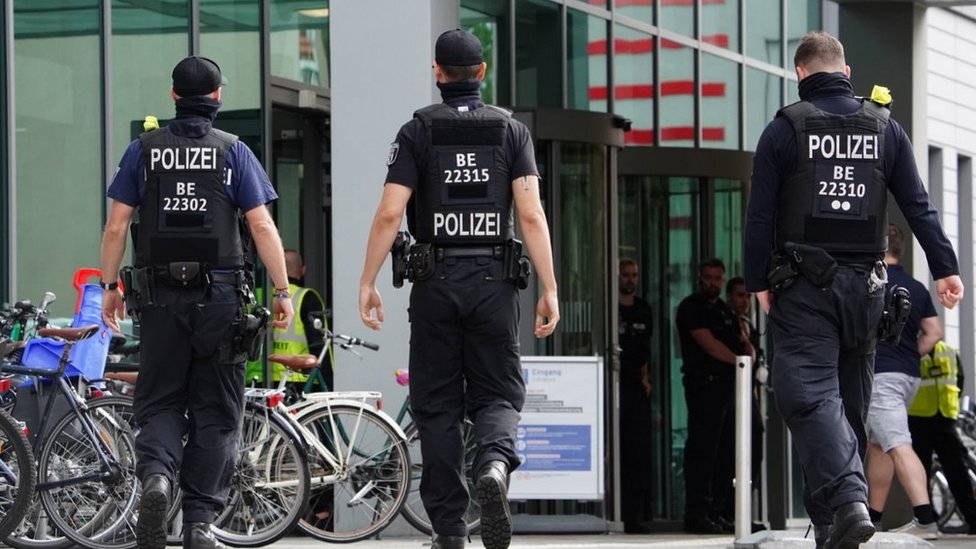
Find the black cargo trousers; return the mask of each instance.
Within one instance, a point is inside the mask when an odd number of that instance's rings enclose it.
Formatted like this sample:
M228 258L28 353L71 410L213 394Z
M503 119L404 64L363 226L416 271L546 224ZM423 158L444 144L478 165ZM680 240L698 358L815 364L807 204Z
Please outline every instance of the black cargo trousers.
M846 503L867 500L867 486L862 464L866 450L865 421L870 399L878 328L884 303L884 287L869 293L868 280L872 265L841 265L832 284L824 288L814 286L800 274L788 288L776 294L769 316L769 327L773 340L772 384L777 407L790 429L805 479L804 504L814 525L825 526L832 523L834 510Z
M471 474L476 474L487 461L504 461L512 471L520 464L515 451L515 433L526 394L521 370L518 333L519 312L518 291L514 281L505 279L502 260L480 257L476 258L447 258L437 262L432 277L414 282L410 298L409 317L411 325L410 356L410 401L414 419L419 429L423 467L420 489L423 502L436 534L467 536L464 514L469 502L464 466L462 423L466 413L474 424L474 436L480 448Z
M244 356L233 352L234 321L241 312L241 300L234 284L214 282L209 288L178 289L156 284L152 304L141 308L141 348L139 376L134 398L135 420L140 430L136 438L137 476L141 481L151 474L162 473L183 490L183 522L211 522L225 505L238 455L238 438L244 404Z

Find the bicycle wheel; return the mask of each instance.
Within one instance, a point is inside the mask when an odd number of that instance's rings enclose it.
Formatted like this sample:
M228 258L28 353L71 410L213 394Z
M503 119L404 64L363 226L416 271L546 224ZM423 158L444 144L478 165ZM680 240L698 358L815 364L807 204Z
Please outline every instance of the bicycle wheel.
M950 520L956 511L956 503L950 491L947 480L941 468L936 465L930 477L928 485L930 501L937 517L937 523L940 528L944 527Z
M214 523L214 535L226 544L238 547L258 547L273 543L289 532L300 518L306 506L310 489L309 469L302 442L293 436L280 417L262 407L249 405L245 411L240 438L240 453L227 506Z
M339 466L334 468L313 446L309 451L309 463L313 480L311 497L299 527L308 534L322 541L344 543L358 541L371 537L387 526L398 514L409 490L410 464L405 440L397 430L375 412L355 405L332 405L329 409L323 404L299 418L301 425L316 435L319 442L332 454ZM322 479L333 475L334 482Z
M92 477L88 480L76 481L60 487L40 487L41 501L55 527L76 543L90 549L130 549L136 546L135 526L140 487L135 475L134 433L131 427L132 413L131 399L124 397L104 397L89 402L81 418L70 411L56 423L44 444L38 466L39 483L50 483ZM98 444L107 455L111 464L109 470L104 470L94 442L85 433L92 428Z
M408 523L427 535L433 535L433 529L420 496L420 483L422 476L422 458L420 448L419 432L415 424L411 424L406 431L411 467L410 489L401 512ZM476 484L472 479L472 474L473 465L478 449L473 433L473 426L469 421L465 421L463 429L464 453L465 461L464 465L469 495L469 504L464 516L469 533L474 533L480 526L480 505L477 496Z
M41 503L39 493L35 491L31 500L24 518L4 540L5 544L16 549L65 549L74 544L72 540L64 536L52 523Z
M36 480L33 453L25 434L15 419L6 411L0 409L0 518L0 538L5 537L17 527L28 511L33 494Z

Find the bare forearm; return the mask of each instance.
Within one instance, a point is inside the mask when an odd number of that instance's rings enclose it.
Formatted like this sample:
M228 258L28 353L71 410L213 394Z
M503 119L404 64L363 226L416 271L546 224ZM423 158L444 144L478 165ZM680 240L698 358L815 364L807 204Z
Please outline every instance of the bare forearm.
M531 260L541 284L543 293L550 293L554 294L558 291L554 273L550 236L545 213L540 210L520 215L520 224L527 249Z
M373 221L369 235L363 271L361 275L360 283L371 286L375 284L376 277L381 269L392 246L402 221L402 213L378 211Z
M923 333L918 340L918 348L919 354L924 356L932 351L941 337L941 334L933 334Z
M108 282L117 280L118 275L125 252L126 244L126 231L127 227L120 227L106 226L101 247L101 261L102 279Z
M250 227L258 254L267 271L274 288L288 288L288 283L283 248L277 228L269 218L255 223Z

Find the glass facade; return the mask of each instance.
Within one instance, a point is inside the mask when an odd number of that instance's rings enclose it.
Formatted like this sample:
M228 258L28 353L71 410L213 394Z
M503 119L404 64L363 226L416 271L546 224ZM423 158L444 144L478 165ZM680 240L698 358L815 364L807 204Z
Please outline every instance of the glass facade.
M13 229L17 252L12 264L17 297L38 300L48 290L67 297L57 312L69 313L72 293L69 279L76 268L98 265L104 202L102 190L105 173L103 165L103 84L100 72L102 19L101 4L98 0L75 0L68 11L59 3L39 3L32 0L13 1L15 99L12 122L16 129L16 220Z
M741 65L721 57L705 53L702 56L701 66L702 82L700 86L701 106L700 142L702 147L730 149L740 149L739 72Z
M508 0L462 0L460 18L462 27L478 36L483 46L483 53L488 67L482 86L483 99L488 103L500 105L512 105L511 82L511 27L509 23L510 7Z
M516 104L525 107L558 107L562 105L562 82L561 65L562 51L560 6L545 0L523 0L516 3L515 25L516 59L515 66L516 88Z
M318 86L329 87L329 4L327 0L272 0L270 4L270 55L272 75Z
M567 10L567 107L571 109L600 111L607 112L608 102L605 96L594 94L594 90L607 90L608 67L606 55L590 55L591 48L607 44L607 20L575 10Z
M614 29L614 49L613 64L615 85L613 90L614 112L632 121L632 129L624 135L627 144L642 145L654 145L655 90L654 49L654 37L650 34L617 24ZM605 88L603 94L609 94Z

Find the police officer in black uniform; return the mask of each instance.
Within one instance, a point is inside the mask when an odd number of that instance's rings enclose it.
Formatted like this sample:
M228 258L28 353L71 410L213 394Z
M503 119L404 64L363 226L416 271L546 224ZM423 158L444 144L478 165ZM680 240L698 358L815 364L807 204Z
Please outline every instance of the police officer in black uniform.
M618 340L620 348L620 465L628 480L621 485L621 514L625 533L644 534L652 531L647 523L653 514L650 506L651 454L651 431L652 427L650 398L652 390L649 369L653 320L653 313L649 303L637 295L639 272L637 262L630 258L622 258L618 265Z
M761 136L755 155L745 238L746 282L770 315L769 326L775 348L772 372L776 403L792 434L805 477L805 506L813 522L818 547L854 548L875 533L866 506L866 485L862 464L866 445L864 423L870 396L878 326L884 304L886 274L882 260L887 246L887 194L890 190L925 252L941 303L951 309L964 295L956 257L918 175L910 142L902 127L889 117L887 90L876 88L871 100L855 97L841 42L825 32L811 32L802 38L794 56L801 100L780 110Z
M535 335L544 338L552 333L559 318L556 287L547 222L541 203L532 141L526 127L512 118L510 112L481 102L480 87L486 68L479 39L467 31L454 30L443 33L436 42L433 68L444 102L421 109L400 129L388 159L389 168L383 195L372 225L360 287L360 314L365 325L378 331L383 320L382 303L374 283L409 205L408 224L417 241L409 253L413 284L410 300L411 343L409 364L411 407L420 432L423 468L420 492L435 533L434 548L446 549L463 548L467 532L463 516L469 500L464 476L461 426L466 413L471 419L480 449L474 465L482 516L481 535L487 549L506 549L511 539L511 519L507 499L508 473L520 464L514 448L515 432L525 395L519 356L517 287L526 272L519 273L520 247L514 239L513 200L522 232L542 286L536 310Z
M141 429L136 439L137 475L142 482L142 495L136 531L139 548L162 549L166 544L166 516L174 482L179 481L183 494L184 548L199 549L221 547L210 531L210 524L225 504L237 458L237 441L244 403L244 346L261 336L253 316L244 314L251 294L247 255L251 237L276 289L273 304L275 326L287 327L293 315L282 246L274 223L265 205L277 197L264 171L253 154L237 137L212 127L225 82L215 61L194 55L180 61L174 69L171 94L176 104L176 119L167 127L142 134L126 151L107 194L112 201L102 245L103 318L114 330L126 307L139 315L142 328L139 380L134 397L135 420ZM124 304L116 276L125 251L126 233L135 210L139 221L133 228L135 269L124 269L128 285Z

